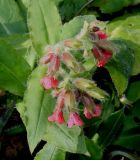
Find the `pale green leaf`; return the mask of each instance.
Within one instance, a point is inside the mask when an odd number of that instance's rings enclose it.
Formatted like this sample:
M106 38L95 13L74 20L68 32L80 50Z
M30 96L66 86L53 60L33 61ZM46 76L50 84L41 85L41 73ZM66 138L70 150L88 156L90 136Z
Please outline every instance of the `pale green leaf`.
M48 141L48 142L53 144L59 148L68 152L77 153L87 154L86 153L87 151L85 142L85 138L82 131L79 127L74 126L73 128L69 128L65 125L53 124L49 123L49 125L47 127L47 131L44 138Z
M38 53L39 56L43 54L44 49L46 45L51 44L53 44L59 41L59 37L61 26L61 20L59 14L59 13L53 0L32 0L29 8L28 21L29 30L31 35L31 37L34 47Z
M60 39L64 40L65 39L71 38L75 36L80 32L83 27L85 21L87 21L89 23L95 21L96 19L94 15L86 15L84 16L80 16L76 17L69 22L64 24L62 28L62 32L60 36Z
M40 152L36 155L35 160L65 160L65 152L56 147L55 145L47 143Z

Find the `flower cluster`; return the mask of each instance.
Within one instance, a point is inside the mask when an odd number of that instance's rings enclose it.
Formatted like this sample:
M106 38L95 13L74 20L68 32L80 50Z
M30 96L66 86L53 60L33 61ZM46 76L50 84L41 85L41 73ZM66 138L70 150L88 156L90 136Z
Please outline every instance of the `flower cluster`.
M73 125L82 126L84 125L84 123L80 116L79 111L84 113L85 118L89 119L100 116L102 112L102 108L101 104L95 104L94 99L97 99L101 101L106 99L108 96L108 94L97 86L96 83L84 75L85 72L87 72L83 64L77 61L72 51L79 50L85 52L85 45L83 40L84 35L91 35L89 30L89 34L81 34L78 38L66 40L60 43L55 46L48 47L45 56L41 58L40 63L44 65L48 65L47 75L40 80L41 84L46 90L51 89L53 94L53 96L57 98L55 107L52 115L48 116L48 121L57 123L62 124L65 122L65 119L68 119L67 124L70 129ZM98 41L107 40L107 34L100 30L96 30L92 35L96 38L92 38L93 48L86 49L86 52L94 56L97 61L97 67L103 67L112 57L112 51L105 49L98 45ZM79 104L83 105L83 109L79 108ZM68 112L68 114L64 114L64 110ZM80 56L84 59L84 54ZM57 80L60 79L60 82ZM89 40L91 37L89 36Z
M104 49L100 47L97 45L92 49L92 51L94 56L97 60L97 67L103 67L108 61L109 60L112 58L112 52L109 50ZM105 32L101 31L98 31L94 33L96 34L96 35L99 40L106 40L107 38L107 34Z

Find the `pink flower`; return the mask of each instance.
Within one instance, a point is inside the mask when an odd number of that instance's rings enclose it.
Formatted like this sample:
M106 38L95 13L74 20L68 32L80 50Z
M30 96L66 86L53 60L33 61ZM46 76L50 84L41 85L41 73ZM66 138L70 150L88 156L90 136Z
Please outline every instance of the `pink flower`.
M94 56L97 60L97 66L99 67L103 67L108 61L108 60L112 58L112 52L108 50L98 49L100 48L95 47L95 49L94 47L92 51Z
M41 58L40 60L40 64L46 64L50 62L52 60L54 53L48 53L48 54Z
M59 70L60 64L60 57L59 56L54 54L53 57L52 57L48 67L48 72L49 74L53 74L57 72Z
M42 78L41 81L42 86L46 89L50 89L53 88L53 89L57 87L58 85L58 80L56 79L52 76L46 76Z
M107 37L108 37L106 33L102 31L96 31L98 32L94 32L98 35L99 39L107 39Z
M73 125L82 126L84 125L84 123L81 119L78 113L74 112L70 112L69 117L68 123L66 124L68 124L68 128L71 128Z
M48 121L51 122L55 122L60 124L64 123L64 119L63 112L60 110L56 110L52 115L48 117Z
M84 114L87 119L90 119L94 117L99 117L101 115L102 111L101 106L99 104L95 106L95 110L94 108L91 110L89 110L86 106L84 109Z

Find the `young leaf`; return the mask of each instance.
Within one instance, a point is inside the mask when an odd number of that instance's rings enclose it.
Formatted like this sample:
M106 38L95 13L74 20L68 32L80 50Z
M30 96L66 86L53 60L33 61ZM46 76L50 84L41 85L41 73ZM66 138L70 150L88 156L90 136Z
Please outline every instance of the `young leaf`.
M90 22L88 23L95 21L96 19L94 15L86 15L84 16L80 16L76 17L69 22L64 24L62 28L62 33L61 31L60 39L63 40L69 38L71 38L75 36L79 33L83 26L85 21Z
M24 21L22 15L21 17L20 11L18 7L18 6L15 1L11 0L10 1L8 0L1 0L0 3L0 35L10 35L16 33L25 33L27 30L26 25Z
M55 4L53 0L32 0L31 3L30 8L29 6L28 23L29 29L34 47L36 50L39 56L43 54L44 47L48 44L53 44L59 41L59 37L61 26L61 20L57 9Z
M52 144L47 143L40 152L36 155L35 160L65 160L65 152L62 150L61 150Z
M0 87L14 94L22 96L26 87L26 82L28 77L30 73L30 68L26 61L25 60L16 50L12 48L13 47L5 42L6 41L0 40L0 52L1 50L0 57L0 74L1 72L0 81Z

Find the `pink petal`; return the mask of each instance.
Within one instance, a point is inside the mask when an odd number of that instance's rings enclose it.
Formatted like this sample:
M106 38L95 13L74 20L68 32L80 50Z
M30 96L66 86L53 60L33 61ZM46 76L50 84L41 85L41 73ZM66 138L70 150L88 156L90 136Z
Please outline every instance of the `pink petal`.
M94 112L94 117L99 117L100 116L102 112L102 108L101 105L98 104L98 106L97 104Z

